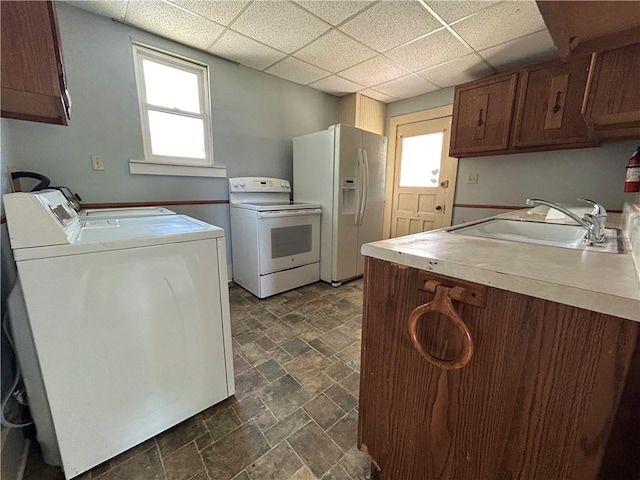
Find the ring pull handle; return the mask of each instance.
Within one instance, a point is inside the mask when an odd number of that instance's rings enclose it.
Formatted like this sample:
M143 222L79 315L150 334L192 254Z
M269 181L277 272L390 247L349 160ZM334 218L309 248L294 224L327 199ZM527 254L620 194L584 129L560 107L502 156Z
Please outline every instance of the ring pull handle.
M561 109L562 108L560 104L562 91L558 91L557 93L556 91L555 104L552 110L553 110L553 113L558 113Z
M425 285L426 289L435 293L433 300L416 308L410 313L408 321L408 328L411 340L417 351L430 363L440 368L448 370L453 370L462 368L468 364L472 357L474 350L473 343L470 332L468 328L453 306L451 299L460 300L465 296L466 293L463 287L457 287L449 288L442 285L438 281L432 280L428 280ZM422 316L431 312L436 312L443 315L454 324L461 337L462 343L462 350L460 354L457 358L451 360L447 360L435 357L426 351L420 343L417 337L417 326L418 322Z

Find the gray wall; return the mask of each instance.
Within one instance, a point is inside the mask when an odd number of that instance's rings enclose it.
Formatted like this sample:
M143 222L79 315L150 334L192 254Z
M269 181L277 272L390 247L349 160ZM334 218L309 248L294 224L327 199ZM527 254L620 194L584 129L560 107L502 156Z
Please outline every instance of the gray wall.
M599 201L607 208L621 210L624 202L633 200L630 194L623 193L623 185L627 160L637 146L638 140L603 144L597 148L581 149L460 159L459 163L454 202L463 204L524 205L526 197L537 197L565 203L576 203L576 197L584 197ZM424 95L392 103L387 106L387 132L390 117L406 114L452 104L453 100L453 88L447 88ZM459 208L454 208L453 225L497 214L506 211L497 209ZM465 184L468 173L478 173L478 184Z
M143 150L131 45L134 40L209 64L215 163L226 166L228 176L261 175L292 179L292 137L324 129L338 121L338 101L336 97L250 69L62 3L56 3L72 105L72 119L68 127L9 120L2 124L3 133L9 136L13 149L9 164L49 176L53 185L67 185L81 196L84 202L113 202L179 200L228 199L227 179L139 175L129 174L128 159L143 159ZM228 205L207 205L173 208L224 228L230 238ZM105 171L92 171L90 159L91 154L103 155Z

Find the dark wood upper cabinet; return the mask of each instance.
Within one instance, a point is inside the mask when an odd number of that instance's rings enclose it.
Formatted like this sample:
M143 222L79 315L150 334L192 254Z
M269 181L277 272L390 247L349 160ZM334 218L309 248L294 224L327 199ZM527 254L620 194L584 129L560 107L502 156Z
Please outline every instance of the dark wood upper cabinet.
M520 82L513 133L512 146L517 147L528 147L550 145L568 145L589 147L597 145L589 131L582 115L581 110L590 62L587 56L565 62L557 61L524 68L520 73Z
M587 123L599 140L610 140L640 137L640 42L625 47L592 55L591 70L583 108L583 113ZM635 2L630 3L636 3L636 7L640 12L640 6Z
M575 57L590 54L595 51L609 50L640 42L640 8L637 1L594 0L584 1L549 0L537 0L537 5L561 58Z
M450 155L455 156L469 156L504 150L509 147L509 137L518 76L517 72L495 76L456 87L454 102Z
M508 154L593 146L597 145L587 127L581 114L581 110L589 67L588 56L580 60L548 62L493 76L458 86L455 88L450 154L456 157L467 157Z
M2 1L0 5L1 27L1 116L10 118L63 125L67 125L70 117L70 101L67 88L57 18L53 1Z

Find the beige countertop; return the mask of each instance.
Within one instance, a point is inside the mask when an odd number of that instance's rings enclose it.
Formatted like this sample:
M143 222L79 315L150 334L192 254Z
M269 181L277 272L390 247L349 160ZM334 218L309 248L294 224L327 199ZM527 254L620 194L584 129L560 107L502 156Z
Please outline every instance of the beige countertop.
M412 235L365 244L361 249L364 255L460 279L620 317L640 322L640 285L639 276L631 253L615 254L546 246L449 233L446 228ZM624 228L625 220L622 214L608 214L607 228ZM491 218L531 219L525 209ZM629 240L625 234L627 253L631 250Z

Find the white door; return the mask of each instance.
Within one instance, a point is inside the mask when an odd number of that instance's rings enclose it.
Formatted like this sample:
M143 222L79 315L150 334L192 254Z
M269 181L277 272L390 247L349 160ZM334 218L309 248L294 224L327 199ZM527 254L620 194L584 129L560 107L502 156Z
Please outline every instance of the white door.
M392 197L390 235L394 237L406 235L443 227L451 224L453 205L453 196L457 166L457 159L449 157L448 153L450 137L451 116L398 125L395 132L394 176Z

